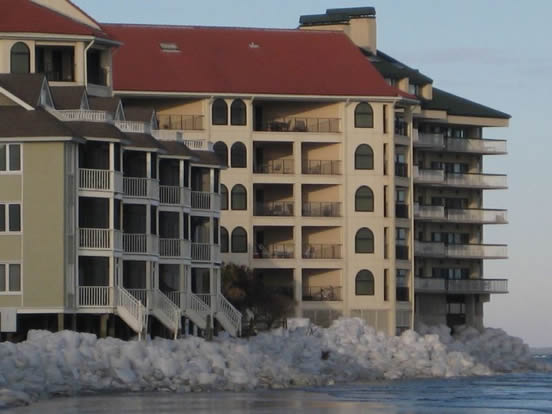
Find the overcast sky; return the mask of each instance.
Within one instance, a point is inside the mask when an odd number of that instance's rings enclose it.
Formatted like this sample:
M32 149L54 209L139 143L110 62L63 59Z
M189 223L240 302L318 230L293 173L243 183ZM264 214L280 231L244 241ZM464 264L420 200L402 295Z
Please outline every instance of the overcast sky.
M272 27L292 28L297 26L300 14L323 13L326 8L376 6L378 27L378 48L430 76L436 86L513 115L510 128L486 129L485 138L507 138L509 152L507 156L485 156L485 170L489 173L508 173L510 188L506 191L485 191L485 208L508 208L510 225L485 227L485 243L509 243L509 260L486 261L486 278L510 278L510 295L493 295L490 303L485 305L486 325L505 329L513 335L520 336L534 346L552 346L552 274L548 260L552 260L547 232L552 231L552 175L547 166L551 166L552 136L544 120L551 118L549 101L552 94L552 48L549 43L552 38L552 2L547 0L524 2L508 0L474 0L452 1L430 0L374 0L370 1L344 0L206 0L200 1L178 0L74 0L77 4L100 22L117 22L196 25Z

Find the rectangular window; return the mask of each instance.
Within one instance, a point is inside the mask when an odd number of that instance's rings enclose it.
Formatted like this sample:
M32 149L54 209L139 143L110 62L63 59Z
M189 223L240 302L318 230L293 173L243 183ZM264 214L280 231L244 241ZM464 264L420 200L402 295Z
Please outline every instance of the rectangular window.
M17 171L21 171L21 144L0 144L0 172L10 171L11 172Z
M389 300L388 295L388 289L389 291L388 284L388 269L384 269L384 301L388 301Z
M157 208L156 206L152 206L151 208L150 215L150 232L152 235L156 235L157 233Z
M0 204L0 232L21 232L21 208L20 204Z
M387 132L387 121L388 123L387 116L387 105L383 105L383 133L386 134Z
M189 214L185 213L183 215L183 239L185 240L189 240Z
M0 232L5 232L6 230L6 207L4 204L0 204Z
M0 263L0 293L6 293L21 292L21 264L4 264Z

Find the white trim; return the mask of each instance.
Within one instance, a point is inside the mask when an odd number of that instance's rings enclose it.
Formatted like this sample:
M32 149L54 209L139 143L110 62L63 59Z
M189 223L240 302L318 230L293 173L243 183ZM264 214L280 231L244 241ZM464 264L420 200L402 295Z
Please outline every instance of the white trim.
M247 94L220 92L221 93L211 92L168 92L146 91L114 90L114 95L142 96L146 97L155 96L186 97L195 97L212 98L215 94L217 98L228 99L233 99L237 98L254 99L261 98L279 100L284 99L288 100L331 101L358 100L359 102L368 100L374 102L390 102L394 103L405 99L404 97L396 96L358 96L336 95L303 95L281 94Z
M0 92L15 103L27 110L31 111L36 109L19 98L15 95L11 93L4 88L0 86Z
M23 32L19 33L13 32L0 32L0 37L4 38L27 39L33 40L56 41L89 41L93 40L101 42L109 45L116 46L120 46L124 44L121 42L91 35L62 34L41 33Z
M22 137L18 136L16 141L11 143L28 142L56 142L73 141L80 142L84 143L85 142L82 138L78 137L72 137L68 136L64 137L55 136L49 137L40 136L34 137ZM4 141L12 138L13 137L8 138L0 137L0 143Z

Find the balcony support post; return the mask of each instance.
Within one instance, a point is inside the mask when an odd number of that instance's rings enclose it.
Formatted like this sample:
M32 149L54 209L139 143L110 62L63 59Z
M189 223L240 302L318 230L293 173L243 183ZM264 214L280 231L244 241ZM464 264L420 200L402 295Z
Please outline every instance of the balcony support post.
M295 317L302 317L302 306L300 306L302 301L302 272L301 268L294 268L293 271L293 291L294 301L296 302L295 311Z

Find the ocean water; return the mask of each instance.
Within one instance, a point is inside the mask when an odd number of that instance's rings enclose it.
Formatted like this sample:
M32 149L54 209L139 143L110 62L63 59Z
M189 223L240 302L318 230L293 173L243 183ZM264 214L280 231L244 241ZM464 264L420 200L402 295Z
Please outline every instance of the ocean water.
M420 379L348 384L328 387L287 390L262 391L243 393L191 393L185 394L163 393L110 394L78 396L41 401L30 406L11 409L4 412L24 414L29 413L51 414L148 413L163 414L172 413L222 413L226 414L255 413L273 414L278 413L326 413L439 414L465 413L474 414L552 413L552 373L524 373L484 377L471 377L444 379Z

